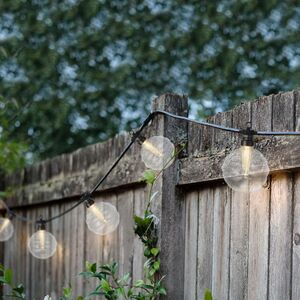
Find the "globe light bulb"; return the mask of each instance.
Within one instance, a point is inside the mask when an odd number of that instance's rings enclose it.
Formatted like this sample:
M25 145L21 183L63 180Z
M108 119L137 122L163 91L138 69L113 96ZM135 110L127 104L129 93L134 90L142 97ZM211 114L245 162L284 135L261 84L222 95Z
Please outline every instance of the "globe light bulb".
M145 140L142 145L141 153L141 157L147 168L154 170L161 170L169 166L173 161L171 158L173 156L175 149L174 145L169 139L162 136L154 136L150 138Z
M46 231L44 225L42 225L30 238L28 242L28 248L31 254L35 257L39 259L47 259L51 257L55 254L57 246L57 242L55 238L50 232Z
M14 227L10 219L8 218L4 218L0 217L0 240L1 242L9 240L13 235L14 231Z
M93 232L99 235L105 235L110 233L114 231L118 226L120 219L119 213L116 208L112 204L105 202L100 202L96 203L92 203L90 206L88 206L86 219L86 223L89 229Z
M243 192L254 192L260 190L266 184L269 172L268 162L261 152L253 148L253 146L244 145L230 154L225 158L222 168L223 176L225 181L229 187L236 191Z

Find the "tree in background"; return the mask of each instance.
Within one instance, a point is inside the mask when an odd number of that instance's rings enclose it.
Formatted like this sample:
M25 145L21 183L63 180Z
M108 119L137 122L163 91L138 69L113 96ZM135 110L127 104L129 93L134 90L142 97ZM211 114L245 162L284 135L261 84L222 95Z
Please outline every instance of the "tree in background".
M7 195L8 190L4 190L3 181L1 178L5 174L12 172L19 168L23 167L25 163L25 153L27 149L25 145L15 140L7 129L9 126L10 122L14 122L17 115L12 115L8 120L6 116L6 111L13 106L15 111L18 111L17 103L12 101L8 102L0 97L0 200ZM0 209L2 209L1 200L0 202ZM0 267L0 273L1 271L1 265Z
M153 0L130 1L114 0L7 0L0 2L0 95L22 107L22 113L8 125L8 133L19 141L28 141L34 158L45 158L105 139L124 129L135 126L146 114L150 97L157 93L172 91L187 94L197 104L198 114L202 116L231 107L244 99L250 99L261 95L297 87L300 81L300 0L279 1L231 0L212 1ZM8 118L16 113L12 106L5 111Z

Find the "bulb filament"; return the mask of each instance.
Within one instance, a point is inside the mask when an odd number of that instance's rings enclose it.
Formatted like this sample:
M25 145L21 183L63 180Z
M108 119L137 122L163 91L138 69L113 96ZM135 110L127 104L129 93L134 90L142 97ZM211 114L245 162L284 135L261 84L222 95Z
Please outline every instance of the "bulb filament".
M161 151L151 143L150 142L146 140L145 142L144 140L143 146L149 151L153 154L158 157L163 157L163 155L162 151Z
M40 247L42 251L45 250L45 230L41 230L39 231L40 241Z
M100 220L105 223L107 223L107 221L104 216L100 209L94 205L93 205L88 209L91 209L95 216Z
M9 219L6 218L6 220L5 218L0 228L0 233L5 230L5 229L8 225L9 223Z
M241 148L242 154L241 152L242 160L242 167L244 175L244 176L248 176L250 171L251 160L252 156L252 151L253 147L251 146L242 146Z

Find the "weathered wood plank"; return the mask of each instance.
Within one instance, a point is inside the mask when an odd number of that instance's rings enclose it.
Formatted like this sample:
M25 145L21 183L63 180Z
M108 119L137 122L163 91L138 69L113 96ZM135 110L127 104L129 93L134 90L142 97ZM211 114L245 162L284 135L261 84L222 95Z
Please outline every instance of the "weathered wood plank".
M296 173L295 176L294 199L294 209L293 214L294 212L293 225L293 252L292 279L292 300L295 300L300 299L300 284L299 286L300 278L300 218L299 220L300 212L300 173Z
M284 173L272 175L271 192L271 211L270 234L270 252L269 275L269 299L275 300L290 299L291 266L291 253L292 211L292 186L291 175Z
M70 197L78 197L91 188L97 179L102 177L113 163L114 159L112 159L105 162L102 166L94 165L87 170L81 170L65 175L62 173L49 179L26 185L21 187L17 186L14 187L14 193L9 200L10 206L14 207L44 203L44 202L64 199ZM139 153L130 157L126 156L101 186L101 191L110 190L116 188L127 187L133 185L140 185L140 179L142 174L145 169L145 165L139 160ZM98 155L106 155L100 152Z
M208 183L215 181L223 180L221 166L227 154L225 151L221 151L209 157L195 158L187 158L179 160L181 168L178 183L180 185L186 185L200 183ZM269 164L270 172L273 173L288 170L292 171L300 169L300 153L299 149L300 141L300 137L286 137L278 139L279 140L274 139L268 143L263 142L263 146L258 144L257 146L266 158Z
M248 250L249 228L249 194L240 192L232 191L231 216L231 229L230 252L230 276L229 299L247 300L248 276ZM237 107L233 111L233 127L240 128L246 128L247 122L251 121L251 115L252 111L250 101ZM240 147L241 141L241 136L234 136L237 147Z
M279 131L293 131L294 129L294 92L289 92L285 93L280 93L276 95L274 95L273 100L273 129Z
M57 250L56 252L51 260L51 271L50 282L51 292L50 296L54 299L58 298L60 294L61 290L59 284L61 281L61 276L60 278L62 272L58 266L60 266L63 264L62 259L62 243L61 236L60 234L61 230L60 226L62 226L62 220L56 220L52 221L51 224L51 232L55 237L57 241ZM53 205L51 208L51 215L56 215L60 213L60 206L58 205ZM60 272L57 271L59 270Z
M230 240L231 206L231 193L230 189L225 186L219 186L214 189L214 205L213 228L213 252L212 281L212 291L215 299L219 299L228 300L229 280L230 266L229 262L230 256Z
M213 189L207 188L199 191L199 210L198 233L198 238L197 261L197 299L204 299L205 289L212 289L212 277L213 255L213 222L214 212Z
M134 236L133 249L133 254L132 273L132 277L133 281L139 280L140 279L144 279L144 274L143 270L144 270L143 266L145 261L143 253L144 253L144 249L143 244L137 235ZM146 207L146 200L147 195L144 189L138 189L134 191L134 209L133 214L142 217L144 216L144 211Z
M216 150L230 148L232 143L233 133L216 129L214 129L213 136L213 148ZM213 123L216 124L228 127L232 127L233 115L232 111L226 111L228 112L219 113L214 116Z
M133 257L133 243L134 239L133 224L133 197L134 195L132 190L128 190L119 194L117 198L118 205L118 209L120 214L120 223L118 228L119 248L119 271L120 277L124 275L131 272L131 268Z
M185 210L186 214L185 233L185 252L184 291L184 300L198 300L197 294L197 266L198 244L198 234L199 206L199 200L198 191L194 191L187 194L185 198L185 203L186 207Z
M232 191L232 200L231 221L231 225L230 268L230 280L229 299L236 299L245 300L247 299L248 279L248 245L249 215L249 196L247 193L243 193Z
M250 198L250 213L249 236L249 255L248 278L248 299L256 299L267 300L268 274L268 251L269 247L268 243L269 239L269 219L270 197L270 190L267 188L255 193L251 193Z
M157 202L161 202L161 212L159 236L161 251L160 257L161 259L161 274L169 274L164 280L164 282L168 292L168 296L163 296L162 299L182 300L184 297L184 248L185 244L184 237L185 230L184 228L185 220L184 205L181 192L176 187L178 164L176 161L164 171L161 179L162 183L162 193ZM158 130L155 134L163 135L168 138L176 145L187 140L187 123L183 121L163 117L159 119ZM154 100L153 105L154 109L161 109L176 114L186 116L188 111L187 97L174 94L166 94Z
M250 194L249 223L249 255L248 278L248 299L256 299L267 300L268 294L268 273L269 259L268 255L269 247L269 225L270 203L270 188L265 188L257 192ZM262 130L267 131L272 129L272 101L273 95L261 98L257 101L252 103L252 125L255 130ZM270 143L270 139L266 139L260 143L260 146L264 147L266 143Z

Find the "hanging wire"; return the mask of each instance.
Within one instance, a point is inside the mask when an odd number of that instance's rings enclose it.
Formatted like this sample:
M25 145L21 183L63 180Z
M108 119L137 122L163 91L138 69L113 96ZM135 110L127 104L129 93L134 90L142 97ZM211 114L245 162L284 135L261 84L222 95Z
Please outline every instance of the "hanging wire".
M92 194L95 192L111 173L125 155L129 150L134 143L140 136L143 130L150 122L156 115L162 115L176 119L186 121L192 123L225 131L230 132L241 134L245 134L245 129L240 129L228 127L207 122L203 121L199 121L182 116L177 115L161 110L156 110L151 113L147 117L142 124L133 134L131 140L118 157L105 174L98 180L90 191L85 193L80 197L79 201L69 208L61 213L50 218L46 219L42 219L34 220L24 217L16 213L10 209L4 201L3 201L5 209L9 215L18 219L25 222L32 223L38 223L42 221L44 223L48 223L65 215L83 203L88 201L92 198ZM300 132L294 131L283 132L263 131L253 131L253 135L268 136L295 136L300 135Z
M161 110L157 110L152 113L154 114L159 114L163 115L168 116L175 119L184 120L188 122L198 124L203 126L210 127L218 129L225 131L243 134L244 129L240 129L228 127L211 123L210 123L203 121L199 121L182 116L180 116ZM286 136L296 135L300 135L300 131L290 131L284 132L264 131L255 131L255 135L266 136L283 136L288 135Z
M79 200L79 201L69 208L61 213L50 218L44 219L43 220L44 223L48 223L65 215L70 212L83 203L91 198L92 195L106 179L118 164L119 162L125 155L129 150L136 140L140 135L143 130L150 122L153 118L155 114L151 112L148 116L144 121L140 127L134 132L131 138L131 140L109 169L104 175L104 176L99 179L94 186L90 191L83 194ZM19 215L14 212L5 204L4 203L5 208L10 215L16 218L26 222L32 223L36 223L40 222L40 218L39 220L32 220Z

